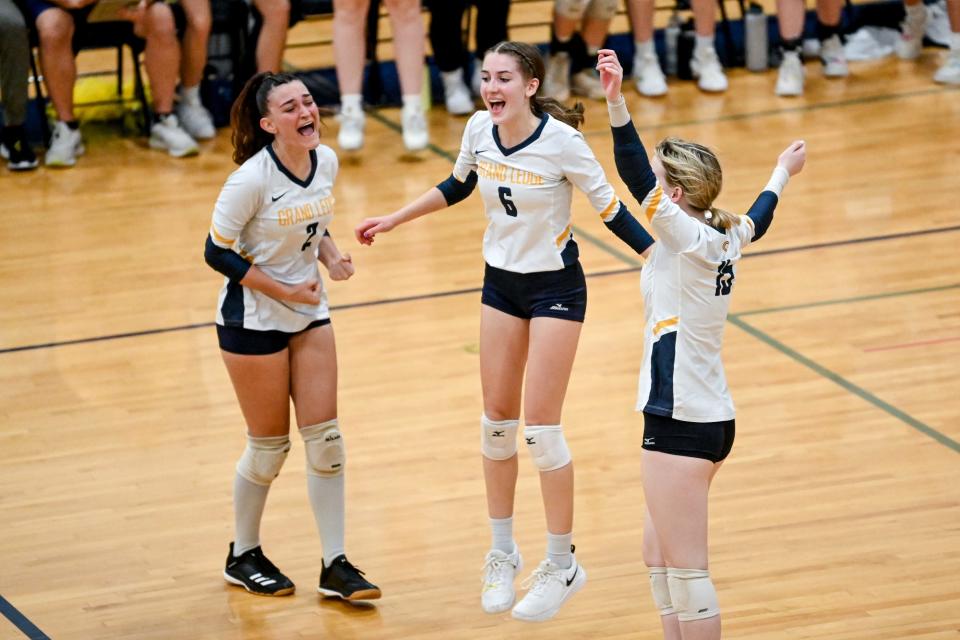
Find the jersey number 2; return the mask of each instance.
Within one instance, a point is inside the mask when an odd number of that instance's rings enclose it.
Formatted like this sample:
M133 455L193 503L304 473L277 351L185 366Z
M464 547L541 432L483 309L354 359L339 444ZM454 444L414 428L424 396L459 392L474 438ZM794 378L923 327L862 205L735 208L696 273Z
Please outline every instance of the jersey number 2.
M317 233L318 225L319 223L310 223L306 228L308 235L306 240L301 247L301 251L305 251L312 244L311 241Z
M500 200L508 216L515 217L519 214L516 205L508 198L512 196L511 188L501 186L498 190Z
M718 275L716 279L716 285L715 296L728 295L730 294L734 277L733 267L730 261L721 261L718 267Z

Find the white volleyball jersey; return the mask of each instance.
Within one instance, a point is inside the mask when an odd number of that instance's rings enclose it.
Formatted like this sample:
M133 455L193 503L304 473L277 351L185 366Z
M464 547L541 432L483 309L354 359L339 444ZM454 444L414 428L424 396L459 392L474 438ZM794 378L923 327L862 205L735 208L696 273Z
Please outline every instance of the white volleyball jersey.
M605 218L618 212L619 200L595 157L580 132L548 115L543 115L539 126L527 140L509 149L501 145L497 127L492 124L488 111L477 111L467 123L453 173L457 180L464 182L471 171L475 171L488 222L483 241L483 256L490 266L518 273L526 273L558 270L575 261L576 247L572 233L571 202L573 185L584 192L594 209Z
M689 216L665 194L658 183L643 200L641 207L659 239L641 273L641 286L645 307L644 351L636 410L693 422L712 422L734 419L734 406L726 381L721 358L721 346L735 273L735 266L741 256L741 250L751 242L754 234L753 222L748 216L741 216L739 224L723 233Z
M338 170L338 160L333 150L323 145L310 152L312 169L306 180L302 181L287 171L268 144L233 172L226 182L215 205L210 235L214 243L223 248L230 248L274 280L291 285L315 279L321 282L317 255L319 244L333 215L332 186ZM278 300L225 278L219 297L216 323L221 325L260 330L301 331L314 321L329 318L326 291L322 290L319 304L314 305Z

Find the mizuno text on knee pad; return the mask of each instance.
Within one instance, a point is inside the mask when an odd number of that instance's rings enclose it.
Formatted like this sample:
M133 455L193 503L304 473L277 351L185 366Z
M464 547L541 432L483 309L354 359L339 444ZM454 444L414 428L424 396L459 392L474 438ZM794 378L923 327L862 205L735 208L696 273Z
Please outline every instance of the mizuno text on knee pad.
M516 436L519 422L518 420L509 420L493 421L483 415L481 419L481 451L484 456L492 460L506 460L514 456L517 452Z
M676 612L673 606L668 585L667 570L665 567L649 567L649 579L654 602L661 616L669 615Z
M345 450L342 435L338 428L338 423L336 419L319 424L308 426L300 429L306 452L307 472L313 475L324 477L335 476L343 473L345 462Z
M667 569L667 576L670 595L673 606L677 613L679 621L684 622L708 618L720 614L716 592L707 570L681 569L671 567Z
M269 486L279 473L290 449L289 436L254 437L248 435L246 448L236 466L237 473L247 480L255 484L263 486Z
M524 431L524 437L528 448L535 464L540 471L552 471L563 467L571 462L571 456L560 425L553 425L547 426L542 425L538 426L527 426Z

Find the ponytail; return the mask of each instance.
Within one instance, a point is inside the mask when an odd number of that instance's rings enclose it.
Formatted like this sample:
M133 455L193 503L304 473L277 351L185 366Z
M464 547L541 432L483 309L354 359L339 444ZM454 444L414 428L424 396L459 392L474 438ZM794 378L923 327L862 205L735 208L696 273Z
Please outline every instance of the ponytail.
M580 102L576 102L572 108L567 107L555 99L542 96L539 95L539 87L538 92L531 99L531 108L533 113L538 116L546 113L558 120L578 130L584 121L584 105Z
M707 221L709 225L718 230L726 230L736 226L740 220L740 216L736 214L715 207L708 210L711 215Z
M255 75L247 81L231 108L232 143L234 148L233 159L236 164L242 164L247 160L273 141L274 136L263 129L260 125L260 118L267 113L267 100L270 92L274 87L297 80L296 76L288 73L279 73L263 72Z

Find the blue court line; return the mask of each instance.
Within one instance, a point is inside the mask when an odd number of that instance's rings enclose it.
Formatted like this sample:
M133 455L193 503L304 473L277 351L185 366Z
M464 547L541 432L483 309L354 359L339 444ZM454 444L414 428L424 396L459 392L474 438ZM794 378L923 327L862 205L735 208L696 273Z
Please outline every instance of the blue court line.
M960 283L948 285L868 295L839 299L828 300L776 307L756 309L732 314L738 317L812 308L816 307L861 302L894 297L898 297L950 290L960 288Z
M8 601L0 595L0 613L5 617L31 640L50 640L50 638L38 628Z
M749 324L737 315L729 315L727 321L811 370L871 404L923 434L956 452L960 454L960 443L931 427L921 422L905 412L882 400L868 391L792 349L761 330Z

